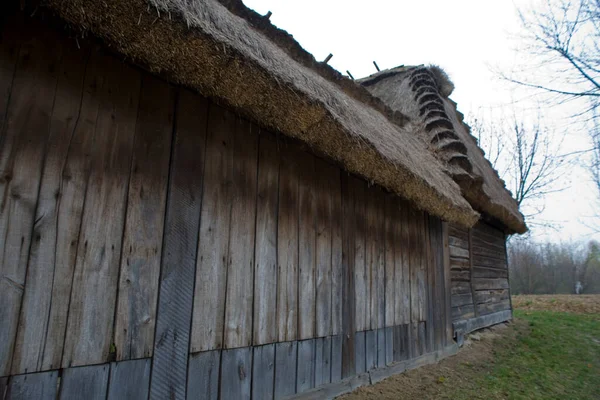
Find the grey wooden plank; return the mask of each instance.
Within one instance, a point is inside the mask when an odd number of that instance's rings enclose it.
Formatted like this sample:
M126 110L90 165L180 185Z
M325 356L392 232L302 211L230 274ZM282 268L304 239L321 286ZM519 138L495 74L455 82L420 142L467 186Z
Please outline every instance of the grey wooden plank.
M355 374L360 374L367 371L366 366L366 352L365 335L365 331L355 333Z
M204 138L207 104L205 100L187 91L181 91L178 103L175 138L171 166L163 244L163 254L161 262L161 276L160 280L153 362L151 376L150 399L176 398L181 399L185 398L188 359L189 355L189 342L198 240L198 229L201 204L205 142Z
M292 394L296 393L297 358L297 341L291 342L275 343L275 379L274 398L279 399Z
M0 399L4 400L5 398L5 394L7 390L8 382L8 377L1 377L0 380Z
M150 378L151 358L130 360L111 363L110 372L110 376L107 400L145 400L148 398Z
M402 342L402 327L401 325L397 325L392 328L393 330L393 360L396 361L400 361L401 359L401 352L403 347Z
M67 156L70 149L82 104L81 100L86 62L90 52L79 50L74 46L66 49L60 68L55 104L53 108L45 159L38 197L33 235L36 239L31 244L27 268L26 287L20 312L19 326L16 340L11 374L29 373L43 370L42 362L47 329L52 301L52 282L55 269L57 254L66 250L57 248L57 239L59 226L58 221L59 210L62 206L62 182Z
M254 347L253 352L252 388L252 399L263 399L268 400L273 399L274 395L275 361L275 343L262 346Z
M366 370L368 371L376 368L377 364L378 353L377 344L377 330L370 330L365 332L365 344L366 348L365 352L366 364Z
M391 364L394 360L394 327L385 327L384 333L385 337L385 365Z
M377 330L377 367L380 368L385 366L387 362L387 358L386 335L386 328L381 328Z
M343 341L342 335L336 335L331 338L331 382L337 382L342 380L342 339Z
M92 155L92 165L86 192L71 293L68 313L66 333L62 363L63 368L101 363L107 361L111 352L118 286L122 239L126 217L128 178L130 174L141 81L140 71L113 58L106 57L106 82L103 88L102 99L96 122L96 133Z
M315 250L316 266L315 277L316 299L316 327L315 336L320 337L328 336L332 334L332 264L333 257L332 250L332 221L333 203L332 182L336 177L337 167L334 166L321 159L315 159L315 165L316 177L315 182L316 220L316 245Z
M315 339L316 343L315 358L315 387L331 382L331 346L332 338L330 337L319 338Z
M256 221L256 198L258 166L258 127L238 117L236 123L233 156L231 221L229 235L229 244L226 282L224 336L224 347L229 348L252 346L253 288L254 276L255 225Z
M173 132L173 117L177 92L174 87L155 77L145 73L142 83L129 186L125 227L119 279L119 288L116 318L114 331L117 360L151 357L154 340L159 277L164 224L164 214L166 205L169 167Z
M299 195L299 246L298 305L298 339L309 339L315 337L316 315L316 287L315 283L316 267L316 214L317 208L315 188L316 177L314 168L315 162L315 157L305 153L300 160Z
M418 323L418 354L421 355L425 354L427 351L427 344L426 325L426 321L422 321Z
M246 347L244 348L231 349L222 351L220 387L220 399L238 399L242 400L251 398L252 364L252 347Z
M343 304L348 301L342 295L344 274L343 267L343 242L344 234L342 230L343 221L342 223L343 212L342 199L340 169L336 167L335 172L335 176L332 174L330 185L330 189L333 201L333 205L331 210L332 214L332 290L332 334L337 335L341 334L343 329Z
M254 319L253 345L260 345L277 341L277 281L278 277L277 268L277 232L278 200L280 160L277 144L273 138L265 132L261 131L259 147L256 231L256 246L254 284Z
M214 350L210 351L202 352L190 355L188 368L187 389L187 399L194 400L198 399L213 400L217 400L219 393L219 374L220 368L221 350Z
M227 286L227 276L229 257L229 243L231 222L234 137L236 116L231 112L211 103L209 108L206 147L206 169L204 173L204 188L202 192L200 229L196 265L195 286L193 300L193 311L191 343L191 352L203 351L223 348L225 301Z
M87 67L81 106L66 160L64 165L60 185L60 206L57 210L56 223L56 239L51 244L56 250L51 288L51 304L49 308L48 322L41 365L43 370L59 369L61 365L64 343L77 250L80 237L81 223L91 165L91 157L86 156L93 153L97 118L102 98L105 71L103 57L96 52L92 54Z
M35 219L35 215L46 144L48 137L58 77L62 44L61 40L42 40L43 36L33 33L34 40L24 40L19 56L10 99L6 112L6 122L0 134L2 138L2 149L0 155L0 196L3 200L0 205L0 269L0 336L0 376L9 376L26 277L27 266Z
M91 366L68 368L64 370L61 379L59 399L64 400L75 400L79 399L92 400L106 400L109 372L109 364L102 364Z
M356 372L355 359L355 332L356 328L355 319L355 270L355 227L356 223L354 215L354 205L353 180L346 174L341 174L341 180L342 214L339 223L341 227L342 237L342 289L341 291L342 305L342 378L353 376Z
M297 151L287 143L281 143L281 159L286 161L281 163L280 168L277 228L277 263L278 267L277 282L277 297L276 301L277 307L277 327L279 342L297 340L298 322L298 250L299 192L298 186L299 164L298 166L299 155Z
M11 376L6 395L6 400L27 400L31 399L40 400L51 400L56 398L57 390L58 371L51 371L47 372ZM0 399L4 391L0 386Z
M297 382L296 389L297 387L297 393L301 393L315 387L315 339L308 339L310 340L298 341L298 359Z

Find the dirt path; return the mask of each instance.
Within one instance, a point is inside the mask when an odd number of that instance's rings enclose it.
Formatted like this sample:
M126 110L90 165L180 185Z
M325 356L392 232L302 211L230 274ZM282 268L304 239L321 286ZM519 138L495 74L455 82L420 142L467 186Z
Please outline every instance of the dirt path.
M509 324L502 324L479 332L470 336L461 350L454 356L443 360L436 364L426 366L391 377L375 385L361 388L350 394L340 397L340 399L347 400L387 399L391 400L418 399L451 399L452 388L459 386L465 388L475 385L473 377L482 374L493 365L493 351L500 346L506 346L514 342L517 333L528 329L527 322L517 321Z
M529 311L550 311L569 312L581 314L600 314L600 295L596 294L590 295L518 295L512 296L513 308Z

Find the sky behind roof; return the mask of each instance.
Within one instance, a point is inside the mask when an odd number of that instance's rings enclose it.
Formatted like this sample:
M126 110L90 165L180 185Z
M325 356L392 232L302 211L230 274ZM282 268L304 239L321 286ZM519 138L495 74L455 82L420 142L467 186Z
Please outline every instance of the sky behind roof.
M527 53L515 51L521 46L523 33L517 10L534 6L537 0L505 1L457 0L422 1L372 0L368 1L314 0L244 0L244 4L263 15L272 11L271 22L292 34L297 41L320 61L333 54L328 64L344 74L348 71L357 79L376 72L373 60L382 69L403 65L436 64L440 66L448 73L456 88L451 97L458 105L459 110L468 116L486 113L498 117L518 112L520 118L535 119L540 106L535 93L518 88L499 78L497 71L508 73L523 62L531 64L534 58ZM592 238L590 215L594 215L594 193L588 173L582 167L572 166L558 184L568 189L546 196L543 213L536 219L553 223L554 229L533 226L532 235L538 240L587 240ZM552 130L557 139L564 138L557 146L557 151L568 152L589 148L590 144L584 130L574 124L570 116L577 111L576 104L571 103L564 106L550 109L542 105L542 122Z

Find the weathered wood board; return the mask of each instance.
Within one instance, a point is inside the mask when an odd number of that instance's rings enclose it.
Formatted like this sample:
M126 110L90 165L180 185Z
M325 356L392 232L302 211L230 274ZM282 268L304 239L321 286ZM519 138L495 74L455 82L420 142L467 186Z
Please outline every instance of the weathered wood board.
M131 360L111 363L109 384L107 400L144 400L148 398L150 381L151 358Z
M58 376L58 371L48 371L39 373L11 376L6 395L6 400L27 400L31 399L42 400L54 400L56 396ZM4 388L0 388L0 396L4 395Z
M274 394L275 350L275 344L269 344L267 345L254 347L252 359L253 363L252 370L252 399L264 399L266 400L273 399Z
M160 399L172 397L185 398L187 371L190 343L190 327L192 316L199 224L201 205L205 148L205 130L207 115L207 104L205 100L196 97L187 91L181 91L179 97L169 181L160 277L156 329L151 376L150 399Z
M298 342L294 341L292 342L284 342L275 344L275 374L274 397L276 400L296 393L296 386L298 359Z
M123 234L127 205L128 179L130 172L141 82L141 75L139 71L107 56L104 67L106 75L96 122L97 135L94 144L95 150L92 154L90 177L86 192L75 266L62 363L63 367L95 364L107 361L111 352Z
M100 365L70 368L65 369L62 374L61 379L59 397L61 399L80 399L105 400L107 395L109 372L110 367L109 364L102 364Z
M115 343L117 354L117 360L148 357L152 356L156 315L156 309L164 224L164 218L175 108L176 90L164 82L145 74L142 83L131 170L120 272L117 311L115 325Z
M206 136L206 167L204 173L204 188L201 199L201 208L199 240L197 244L197 258L193 304L193 316L191 334L191 352L204 351L222 348L224 337L224 320L228 265L230 259L229 248L232 203L234 136L236 125L236 117L230 112L218 106L211 104L209 108Z
M220 399L251 399L252 367L252 347L222 350L220 381Z
M254 345L277 342L277 269L277 238L278 194L280 159L277 149L277 144L274 137L265 132L261 132L259 145L258 166L258 177L256 223L256 247L254 281L254 296L253 339Z
M201 352L190 355L189 361L187 381L187 398L192 399L196 399L217 400L219 393L219 382L220 370L221 350L213 350L211 351Z

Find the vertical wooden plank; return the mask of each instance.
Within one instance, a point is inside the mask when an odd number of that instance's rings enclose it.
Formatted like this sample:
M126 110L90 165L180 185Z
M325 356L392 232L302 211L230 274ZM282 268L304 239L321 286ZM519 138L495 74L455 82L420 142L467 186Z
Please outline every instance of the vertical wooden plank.
M41 365L44 370L60 368L62 358L74 271L84 205L91 165L91 157L96 129L96 122L104 85L104 56L93 52L87 66L81 105L66 159L60 178L60 197L56 212L56 223L52 234L47 233L40 242L40 247L47 247L56 252L52 270L53 276L47 283L51 288L51 300L49 306L48 324L45 332L43 354Z
M378 306L379 302L378 298L377 281L378 283L379 246L377 234L378 229L377 212L377 199L375 187L367 187L365 194L365 213L366 219L365 242L365 267L366 309L366 320L363 329L368 330L376 329L378 321Z
M148 398L150 378L151 359L147 358L144 359L130 360L111 363L110 372L110 376L107 400L145 400Z
M386 328L380 328L376 330L377 336L377 367L380 368L386 366L386 350L387 352L386 343Z
M223 343L226 284L226 274L228 269L229 249L229 238L232 198L233 148L233 139L236 117L230 112L212 103L209 108L206 147L206 168L204 176L204 188L202 194L202 206L198 247L193 304L193 314L191 334L191 352L211 350L221 348Z
M418 322L417 330L418 334L417 343L417 353L418 355L422 355L426 353L427 351L426 324L426 321L422 321Z
M366 334L364 330L360 332L356 332L355 337L355 374L363 373L367 371L366 367L367 363L366 356Z
M433 256L434 280L434 318L436 330L435 335L436 349L443 349L445 346L445 328L444 324L445 318L444 314L445 310L445 301L444 272L442 244L442 228L440 219L430 215L430 226L431 248Z
M449 245L448 222L442 222L443 255L444 275L445 299L445 317L446 345L452 343L453 339L452 319L451 310L451 281L450 264Z
M433 258L430 237L431 226L430 228L428 213L423 213L423 226L424 228L422 232L425 251L424 252L424 256L426 271L425 275L427 312L426 316L427 320L426 326L427 340L427 352L431 352L434 351L434 335L436 327L434 317L434 304L435 298L434 296L435 280Z
M315 387L315 339L309 339L309 340L298 341L298 360L297 381L296 386L298 394Z
M320 159L315 159L315 165L316 187L315 186L316 219L316 336L323 337L331 334L332 314L332 220L334 194L331 187L335 188L337 168L326 162Z
M92 159L92 166L84 206L80 236L78 244L62 365L66 367L106 362L111 351L122 240L125 219L128 182L130 171L141 81L140 72L112 58L106 58L105 70L107 77L96 124L97 132Z
M397 362L401 360L403 346L402 325L397 325L393 327L393 360Z
M420 354L418 350L420 345L418 340L419 336L418 328L421 315L420 281L419 277L420 261L419 252L420 250L418 238L418 230L416 210L409 206L407 212L407 218L409 246L410 282L411 303L410 310L411 310L410 327L410 337L411 357Z
M50 371L46 372L11 376L6 395L6 400L23 400L34 399L39 400L52 400L56 398L58 371ZM0 391L0 396L4 394L4 391Z
M70 368L65 369L61 377L60 391L59 398L64 399L106 400L109 372L109 364L102 364L100 365Z
M385 333L385 364L390 365L394 360L394 327L387 327L384 329Z
M473 283L473 257L474 259L473 250L473 228L468 230L468 235L469 257L469 273L471 278L469 281L469 285L471 289L471 293L474 304L474 317L479 317L479 311L477 306L475 303L475 291Z
M353 179L345 174L341 174L342 212L341 224L342 230L342 343L342 378L346 378L355 374L355 334L356 330L355 283L355 244L356 220L354 208L355 204L354 194Z
M279 167L280 159L277 144L272 136L265 132L261 132L259 146L256 230L256 250L254 280L254 292L253 341L254 345L260 345L277 341L277 230L278 208Z
M297 341L291 342L275 343L275 379L274 398L279 399L296 393L297 361Z
M5 395L7 390L8 384L8 377L1 377L0 380L0 399L5 399Z
M315 353L315 387L332 382L331 381L331 358L332 350L331 346L332 340L332 336L320 338L315 339L315 344L316 348Z
M115 325L115 343L117 354L117 360L148 357L152 356L161 255L168 180L168 168L170 159L175 106L176 90L165 82L146 74L143 79L138 114L130 179L120 272L117 311Z
M49 315L52 299L52 282L57 252L61 251L56 249L58 211L61 205L61 183L65 162L74 134L75 127L82 103L83 79L89 52L70 48L65 51L59 72L55 103L52 113L45 159L35 214L36 223L33 230L33 240L30 248L27 268L26 287L21 308L12 366L12 374L40 371L41 367Z
M279 186L279 202L277 243L278 249L277 253L278 265L277 296L277 317L278 337L279 341L288 341L297 339L298 307L298 230L299 208L298 175L299 176L298 154L291 146L284 143L281 146L281 159L286 161L281 163Z
M182 89L179 94L179 99L176 114L176 128L172 154L165 221L157 313L156 329L150 391L150 399L176 398L185 399L188 358L190 343L190 327L194 290L194 279L198 241L198 233L201 204L204 164L207 112L207 104L206 100Z
M331 338L331 382L333 383L338 382L342 380L342 342L343 340L342 335L336 335Z
M32 32L27 34L19 52L16 71L2 132L0 134L2 149L0 157L0 277L0 339L0 375L8 375L10 372L20 309L25 286L26 272L42 169L46 144L48 137L56 90L56 84L62 49L60 40L45 42L45 36L35 28Z
M411 316L411 304L410 257L409 224L407 219L408 213L407 203L401 201L397 198L394 198L393 220L395 221L394 228L394 242L395 296L395 326L409 323Z
M378 349L377 344L377 330L369 330L365 332L365 343L366 351L365 349L366 367L367 371L377 368Z
M234 140L234 153L231 222L229 241L225 322L225 347L230 348L252 346L252 307L254 274L254 258L257 178L258 166L257 162L258 140L257 127L238 117Z
M394 235L395 227L394 225L400 223L396 219L396 214L394 208L394 200L392 194L386 194L384 198L384 210L383 214L384 234L384 247L385 251L384 256L385 280L385 327L394 327L396 318L396 304L399 303L398 299L400 294L395 291L397 283L395 276L396 271L395 256L395 240ZM398 276L398 279L402 279L402 276Z
M252 348L249 347L226 350L222 351L220 387L220 399L238 399L242 400L251 398L252 364Z
M315 182L315 157L308 154L303 154L300 159L299 182L299 197L300 201L299 228L299 268L298 301L299 306L298 323L299 339L306 339L314 337L315 332L316 302L315 296L316 292L315 282L316 264L316 215Z
M275 362L275 343L262 346L254 347L253 352L252 392L252 399L263 399L268 400L273 399L274 394Z
M22 42L25 37L24 32L27 27L23 20L28 17L21 14L16 14L7 13L0 22L2 26L0 34L0 149L2 146L2 142L7 114L7 109L9 102L14 81L19 52Z
M376 281L377 301L376 308L377 322L376 327L377 329L385 327L386 308L386 288L385 251L385 197L381 188L376 187L374 192L376 201L375 206L376 204L376 235L377 245L376 250L377 258L376 256L377 277Z
M366 186L365 182L357 178L352 178L351 182L353 190L354 200L354 209L355 227L354 236L355 240L354 261L355 291L355 330L362 331L368 329L371 321L367 318L369 309L370 300L369 287L367 279L367 272L365 248L367 229L367 220L365 204L365 192Z
M329 188L332 198L331 218L332 236L331 257L332 255L332 283L331 287L332 303L332 320L331 324L332 328L332 334L337 335L341 334L343 329L343 303L347 300L342 295L344 281L343 246L343 239L342 224L343 212L341 182L341 172L339 168L333 166L334 170L331 173Z
M215 350L197 353L190 355L189 361L187 383L187 399L196 399L217 400L219 393L219 376L220 368L221 350Z

